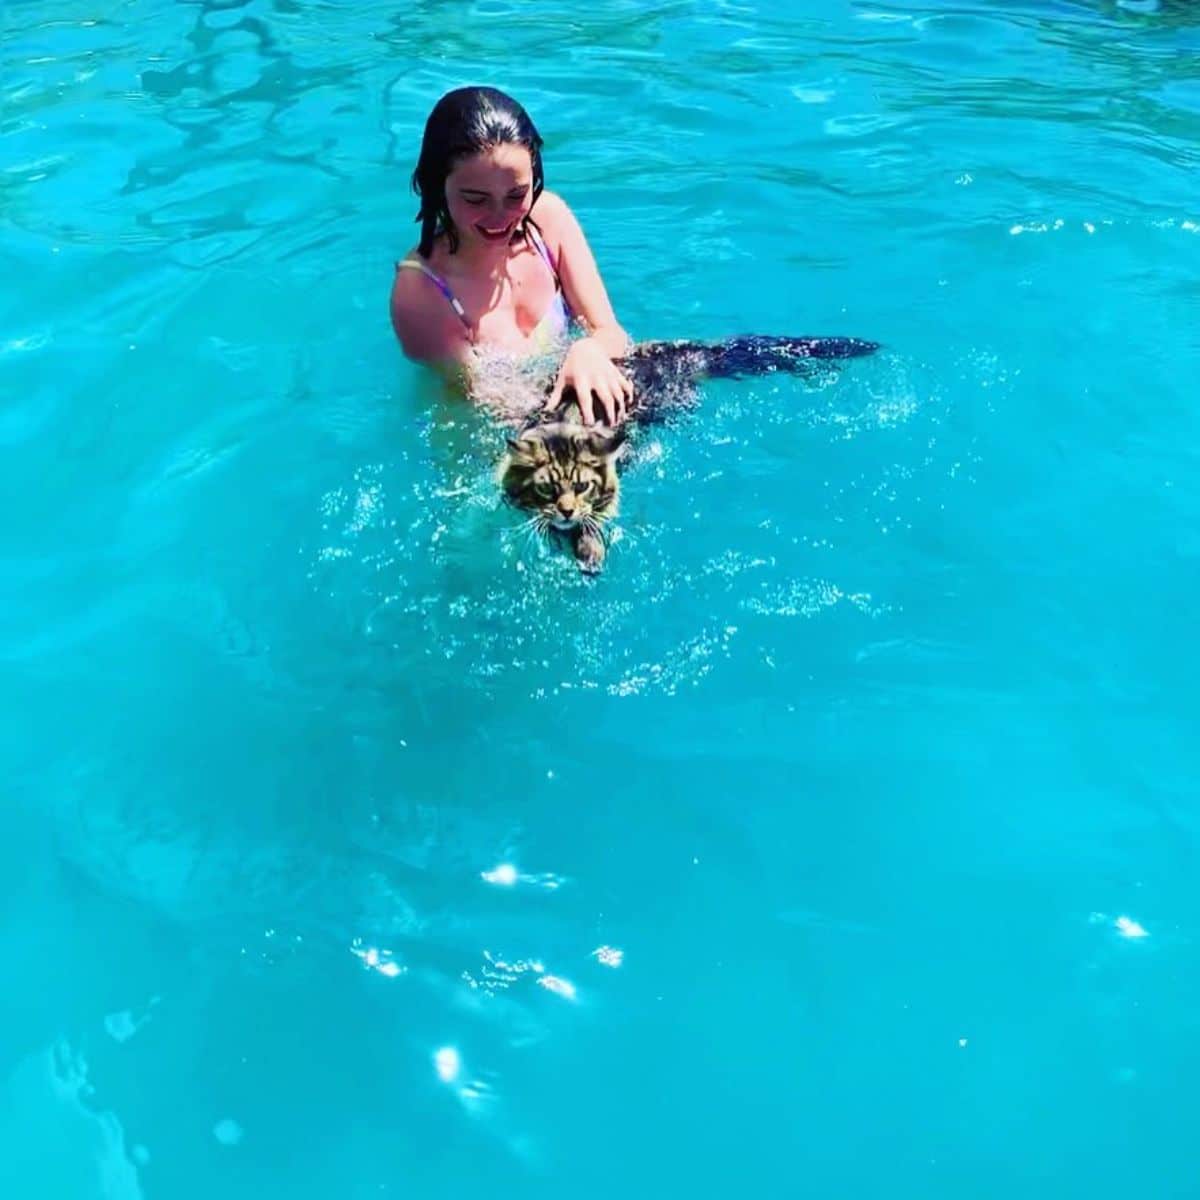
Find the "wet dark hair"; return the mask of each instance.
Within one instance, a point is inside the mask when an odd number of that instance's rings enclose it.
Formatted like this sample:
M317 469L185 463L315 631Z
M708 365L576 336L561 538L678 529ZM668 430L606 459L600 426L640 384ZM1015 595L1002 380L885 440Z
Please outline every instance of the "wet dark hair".
M491 87L465 87L448 92L436 103L427 120L419 158L412 177L412 189L421 198L417 219L422 224L418 252L424 258L430 257L437 235L446 233L451 254L458 249L458 238L449 214L445 196L445 180L459 160L500 145L517 144L529 150L532 166L532 201L536 202L544 187L541 151L543 140L523 107L505 93Z

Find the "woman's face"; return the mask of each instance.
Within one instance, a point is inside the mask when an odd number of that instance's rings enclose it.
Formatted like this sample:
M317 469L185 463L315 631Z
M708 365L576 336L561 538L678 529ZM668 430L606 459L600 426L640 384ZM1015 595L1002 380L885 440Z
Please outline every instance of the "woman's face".
M506 144L483 151L459 161L447 176L445 188L448 211L461 241L481 245L507 245L517 227L532 208L532 163L529 151L521 145Z

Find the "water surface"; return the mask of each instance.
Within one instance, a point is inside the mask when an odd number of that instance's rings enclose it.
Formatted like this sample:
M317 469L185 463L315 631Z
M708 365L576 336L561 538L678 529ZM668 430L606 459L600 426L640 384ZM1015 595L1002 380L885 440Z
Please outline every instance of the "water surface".
M42 1200L431 1196L550 1187L566 1195L1190 1197L1196 1194L1190 1080L1199 1066L1193 616L1200 538L1197 296L1200 26L1190 5L964 0L956 5L559 2L328 3L9 0L1 23L0 310L4 835L0 844L5 990L0 1166L5 1195ZM640 435L610 569L595 583L522 541L492 482L500 434L401 360L386 321L391 264L415 239L409 178L426 110L451 85L501 85L525 102L546 137L547 178L583 219L620 316L638 338L835 332L880 339L886 350L832 378L713 384L697 416Z

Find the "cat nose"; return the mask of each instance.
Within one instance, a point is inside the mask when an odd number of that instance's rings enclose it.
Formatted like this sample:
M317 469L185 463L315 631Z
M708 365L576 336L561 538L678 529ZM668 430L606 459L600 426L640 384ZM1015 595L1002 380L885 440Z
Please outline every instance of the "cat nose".
M574 503L573 499L563 496L557 502L557 508L563 516L571 516L574 509Z

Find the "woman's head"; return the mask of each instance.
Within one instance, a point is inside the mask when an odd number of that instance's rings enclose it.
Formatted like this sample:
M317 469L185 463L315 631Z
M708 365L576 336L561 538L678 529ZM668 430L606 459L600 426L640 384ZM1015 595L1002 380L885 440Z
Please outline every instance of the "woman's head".
M411 183L421 202L418 219L421 223L419 254L428 258L438 234L445 231L451 252L456 251L463 236L502 241L524 220L543 189L542 140L525 110L512 98L494 88L474 87L452 90L438 101L427 120L419 159Z

